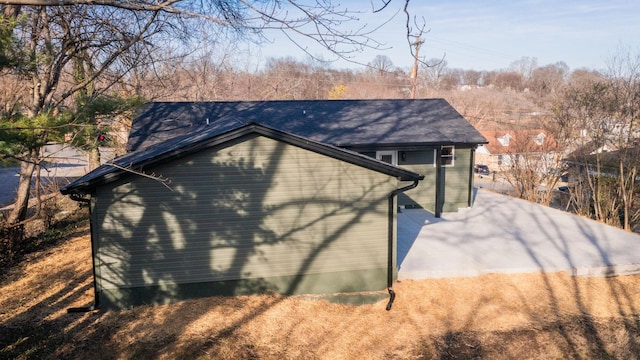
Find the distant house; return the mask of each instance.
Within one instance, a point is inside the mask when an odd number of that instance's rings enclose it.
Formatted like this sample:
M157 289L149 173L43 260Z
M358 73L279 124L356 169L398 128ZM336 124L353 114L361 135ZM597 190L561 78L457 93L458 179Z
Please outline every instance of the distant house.
M622 162L624 172L627 173L636 164L628 159L637 159L640 154L640 148L635 146L631 146L620 148L614 144L604 144L594 141L589 141L576 147L574 151L567 155L564 160L567 165L567 171L572 183L579 182L587 174L610 177L614 178L619 176L620 168Z
M491 171L507 171L517 163L527 161L537 163L541 170L550 168L555 160L563 154L557 154L557 143L552 134L545 130L539 129L529 129L525 130L510 130L502 131L498 130L484 131L480 133L487 139L488 143L479 145L476 154L476 158L477 162L487 165Z
M152 103L145 107L134 121L127 146L129 153L71 183L60 191L91 205L92 240L97 303L109 307L124 307L146 303L159 304L192 297L226 294L243 294L270 291L286 294L360 292L390 288L397 273L395 219L398 206L469 207L474 148L485 139L442 99L430 100L308 101L172 103Z

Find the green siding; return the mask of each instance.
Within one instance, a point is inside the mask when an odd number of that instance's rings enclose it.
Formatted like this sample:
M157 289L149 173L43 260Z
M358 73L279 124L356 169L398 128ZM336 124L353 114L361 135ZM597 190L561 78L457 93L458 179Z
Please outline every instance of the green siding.
M399 159L398 166L405 168L425 176L424 180L422 180L416 188L398 195L398 203L407 207L421 207L431 211L435 211L435 198L436 170L434 163L434 150L424 150L420 151L406 151L404 160Z
M453 167L443 167L445 187L445 191L443 211L448 212L454 212L461 208L465 208L469 206L468 202L469 196L470 178L471 164L470 166L471 149L455 148L455 162Z
M172 286L147 286L131 288L123 288L103 289L101 293L101 307L108 308L124 308L146 304L160 305L198 297L243 295L259 293L276 292L281 292L280 289L294 283L298 285L298 294L323 294L334 295L341 294L345 295L349 292L358 293L380 290L386 288L386 268L380 269L313 274L306 274L302 276L287 276L256 279L231 280L223 281L176 284ZM375 301L380 300L380 295L372 296ZM336 292L335 288L340 288L342 292ZM388 294L384 292L382 296L387 298ZM362 284L367 284L367 288L363 289Z
M399 204L409 207L413 207L418 206L431 211L435 211L436 174L437 174L434 164L434 150L422 150L420 151L405 151L405 161L399 160L399 166L423 175L425 176L416 189L409 190L405 193L398 196ZM472 152L470 148L460 148L456 147L454 166L450 167L442 167L442 173L444 186L443 207L443 211L448 212L454 212L461 208L465 208L469 206L468 199L470 185L470 159Z
M154 180L134 175L120 182L100 187L95 195L94 220L98 248L97 259L97 283L105 302L122 306L143 302L155 303L171 301L197 294L193 284L216 284L220 286L202 285L216 293L241 293L271 290L283 293L307 293L380 290L386 286L388 194L399 185L395 178L263 137L249 136L221 149L210 149L146 171L170 180L171 190Z

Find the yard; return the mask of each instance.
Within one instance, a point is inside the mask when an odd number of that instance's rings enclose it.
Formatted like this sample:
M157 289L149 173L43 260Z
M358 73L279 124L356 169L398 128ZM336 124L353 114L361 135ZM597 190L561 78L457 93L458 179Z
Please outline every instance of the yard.
M0 282L0 358L96 359L147 358L169 359L208 358L224 359L257 358L379 359L383 358L420 359L604 358L634 359L640 354L640 276L578 278L562 273L541 273L506 275L490 274L474 277L431 280L404 280L393 285L397 295L392 311L385 311L386 300L361 306L338 304L303 296L290 297L271 295L208 298L155 307L139 307L121 311L100 311L68 314L66 308L91 305L93 297L88 228L81 228L77 234L53 246L31 254L22 262L4 273Z

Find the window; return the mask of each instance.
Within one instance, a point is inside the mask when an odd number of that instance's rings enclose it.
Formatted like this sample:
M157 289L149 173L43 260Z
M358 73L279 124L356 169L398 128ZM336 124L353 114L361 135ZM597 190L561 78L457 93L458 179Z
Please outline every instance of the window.
M536 145L540 146L544 144L544 142L546 135L543 133L541 133L534 137L534 141Z
M454 146L443 146L441 150L441 165L444 166L454 166Z
M441 166L444 167L450 167L454 166L455 154L455 147L453 146L442 146L441 149ZM434 165L435 167L437 163L436 161L437 151L434 151Z
M501 137L497 137L497 138L499 142L502 146L507 147L509 146L511 137L509 134L505 134L505 135Z
M376 159L386 162L393 165L398 165L397 160L397 151L377 151L376 154Z

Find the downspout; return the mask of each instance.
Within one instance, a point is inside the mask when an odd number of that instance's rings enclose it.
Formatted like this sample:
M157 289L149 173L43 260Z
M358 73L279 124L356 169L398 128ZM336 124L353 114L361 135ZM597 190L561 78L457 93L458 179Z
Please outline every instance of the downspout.
M468 207L472 207L473 205L474 180L474 175L475 153L475 148L470 149L470 161L469 168L470 172L469 177L468 198Z
M91 244L92 271L93 275L94 302L93 305L87 307L69 308L67 309L67 313L77 313L93 311L98 309L99 303L98 292L96 278L95 250L93 234L92 207L90 198L85 198L77 194L69 194L69 198L75 201L87 204L89 207L89 216Z
M394 246L394 216L395 212L394 203L394 198L398 194L417 187L418 183L425 177L421 177L420 179L416 180L410 185L394 190L389 194L388 207L388 256L387 279L387 288L390 296L389 301L386 307L387 311L391 310L396 295L392 288L393 284L393 273L394 269L393 265L393 261L395 254L393 250Z
M435 215L436 219L441 217L442 209L443 196L442 192L444 191L442 181L442 161L441 157L442 155L441 151L442 147L440 146L435 149L436 153L436 169L435 204Z

